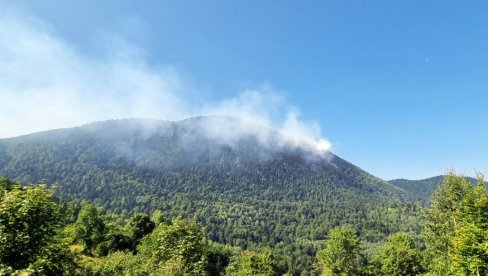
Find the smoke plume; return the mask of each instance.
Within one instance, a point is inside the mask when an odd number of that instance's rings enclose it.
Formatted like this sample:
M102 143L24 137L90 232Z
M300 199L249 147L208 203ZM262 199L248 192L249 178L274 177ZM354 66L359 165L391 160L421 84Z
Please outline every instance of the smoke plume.
M330 143L322 138L318 124L301 120L299 110L288 103L280 92L269 86L265 86L236 93L236 96L217 102L193 102L192 98L204 98L197 88L175 68L169 65L155 65L149 64L143 50L123 40L110 38L101 39L107 51L94 55L86 54L57 34L49 23L21 10L0 4L0 96L3 101L0 110L0 137L10 137L49 129L75 126L94 121L123 118L153 118L169 120L179 120L193 116L208 115L230 115L238 117L249 123L238 129L227 126L208 126L208 135L230 143L243 135L255 135L262 143L267 143L267 138L257 125L272 128L279 131L284 139L277 146L300 146L319 154L324 154L330 149Z

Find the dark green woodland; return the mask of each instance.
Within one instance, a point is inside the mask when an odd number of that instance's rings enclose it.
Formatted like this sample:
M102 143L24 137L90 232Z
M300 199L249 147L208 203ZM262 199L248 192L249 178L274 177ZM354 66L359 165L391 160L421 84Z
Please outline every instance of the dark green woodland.
M140 119L105 121L74 128L55 130L0 140L0 186L0 274L23 272L41 275L277 275L483 275L487 274L488 208L486 189L481 177L475 184L455 173L422 181L394 180L388 182L373 176L332 153L318 155L309 149L282 144L279 133L255 125L256 132L267 138L249 134L236 137L216 137L222 129L246 127L240 119L229 117L200 117L177 122ZM216 130L209 133L208 126Z

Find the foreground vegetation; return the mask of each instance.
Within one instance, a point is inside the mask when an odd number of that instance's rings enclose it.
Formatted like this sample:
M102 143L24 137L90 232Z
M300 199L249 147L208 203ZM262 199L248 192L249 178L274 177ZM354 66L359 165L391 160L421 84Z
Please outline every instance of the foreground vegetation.
M28 273L39 275L269 275L293 274L300 275L488 275L488 195L481 177L475 187L463 177L450 172L433 196L431 208L426 210L425 225L420 236L405 232L393 233L377 250L366 250L368 242L359 237L356 225L343 225L332 229L324 242L319 242L314 264L303 271L291 271L286 262L287 257L268 247L243 250L237 247L216 243L205 238L205 230L199 227L195 220L178 217L168 220L160 210L151 214L137 213L127 218L107 212L88 202L73 201L61 202L53 196L53 190L40 185L22 187L6 178L0 178L0 275Z

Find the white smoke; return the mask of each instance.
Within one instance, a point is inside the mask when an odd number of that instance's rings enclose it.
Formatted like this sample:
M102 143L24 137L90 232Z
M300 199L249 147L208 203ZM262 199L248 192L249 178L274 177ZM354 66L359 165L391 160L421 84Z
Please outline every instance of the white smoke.
M3 103L0 109L0 137L10 137L49 129L75 126L89 122L110 119L142 117L170 120L177 120L200 115L230 115L242 118L249 124L241 124L238 128L215 126L208 126L208 134L231 143L243 135L254 135L265 144L269 142L261 125L278 130L284 139L277 146L297 146L307 148L318 154L325 154L330 148L330 143L322 139L319 126L315 123L302 121L296 108L288 104L280 92L266 86L258 89L244 91L231 98L218 102L195 103L188 99L196 97L203 98L196 88L173 67L148 65L143 50L120 39L102 39L107 50L103 54L95 56L84 54L57 34L48 23L20 10L12 8L0 3L0 97Z

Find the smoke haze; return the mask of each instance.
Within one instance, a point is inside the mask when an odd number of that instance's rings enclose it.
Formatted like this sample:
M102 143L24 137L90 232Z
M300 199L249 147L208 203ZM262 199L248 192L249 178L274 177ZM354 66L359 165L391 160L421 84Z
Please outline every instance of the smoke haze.
M0 3L0 78L0 97L4 100L0 112L0 137L5 138L50 129L75 126L95 121L124 118L154 118L168 120L178 120L201 115L230 115L244 119L248 124L242 125L239 129L220 125L208 126L208 136L221 139L230 143L243 135L254 135L265 144L267 139L256 125L265 126L280 131L283 138L279 146L301 146L320 154L326 153L330 148L330 143L322 138L319 124L301 120L299 110L288 103L281 93L269 86L260 87L239 92L233 97L217 102L194 102L193 98L204 98L199 90L173 66L157 66L149 64L143 50L123 40L108 36L101 40L106 50L101 54L94 56L85 54L58 35L48 23L21 10L12 8Z

